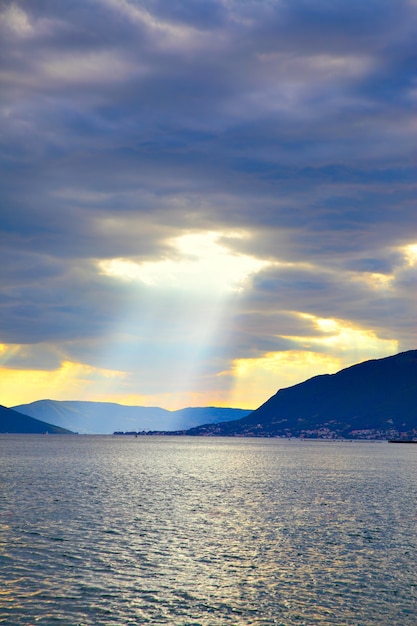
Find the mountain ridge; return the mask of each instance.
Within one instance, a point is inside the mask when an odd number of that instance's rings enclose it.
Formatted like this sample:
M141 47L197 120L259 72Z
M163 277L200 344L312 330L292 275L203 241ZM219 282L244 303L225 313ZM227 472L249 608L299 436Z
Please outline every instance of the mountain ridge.
M6 407L0 404L0 433L21 434L43 434L47 433L52 434L74 434L69 430L46 422L21 413Z
M349 366L333 374L320 374L290 387L280 389L256 410L235 409L216 407L188 407L174 412L158 407L129 406L112 403L42 400L12 408L16 412L23 412L33 418L46 417L50 423L76 431L98 433L130 431L181 435L279 437L348 438L386 439L391 438L417 438L417 350L411 350L380 359L373 359ZM111 413L105 415L105 409ZM71 418L76 421L68 423Z
M241 419L218 425L204 425L190 430L185 434L196 435L337 438L351 438L388 439L393 437L410 438L417 437L417 350L411 350L381 359L374 359L347 367L334 374L318 375L296 385L279 390L259 407Z
M84 401L59 401L46 399L12 407L16 412L21 412L37 419L41 418L57 425L77 432L89 434L108 434L118 431L137 431L160 430L167 431L188 429L206 423L215 423L222 422L243 417L250 413L249 409L215 407L188 407L174 411L170 411L159 407L129 406L116 403Z

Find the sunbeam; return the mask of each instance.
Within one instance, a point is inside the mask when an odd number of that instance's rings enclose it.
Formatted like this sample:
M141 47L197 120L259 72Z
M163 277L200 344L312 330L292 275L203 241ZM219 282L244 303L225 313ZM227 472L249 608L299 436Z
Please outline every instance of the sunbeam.
M200 392L204 395L204 370L216 351L223 351L231 328L228 322L239 307L239 300L252 276L269 265L269 262L236 252L230 247L233 241L244 236L240 234L209 231L182 235L168 242L166 254L163 259L141 262L124 258L96 261L99 272L110 279L124 282L132 294L132 310L120 313L117 327L114 331L117 338L112 347L118 346L119 355L111 347L103 361L119 369L130 368L140 371L137 382L139 396L171 392L174 398L194 396ZM127 334L124 342L119 338L122 330ZM140 294L137 299L134 294L138 288ZM140 354L147 354L142 363Z

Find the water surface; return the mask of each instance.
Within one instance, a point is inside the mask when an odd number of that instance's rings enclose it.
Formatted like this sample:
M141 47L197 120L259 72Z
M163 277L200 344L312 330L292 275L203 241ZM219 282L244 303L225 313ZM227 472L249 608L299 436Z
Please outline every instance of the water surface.
M327 442L265 439L80 436L40 436L0 435L1 460L0 527L0 623L14 625L169 624L173 626L270 625L357 625L380 624L415 626L417 582L415 571L416 536L417 446L400 446L384 443Z

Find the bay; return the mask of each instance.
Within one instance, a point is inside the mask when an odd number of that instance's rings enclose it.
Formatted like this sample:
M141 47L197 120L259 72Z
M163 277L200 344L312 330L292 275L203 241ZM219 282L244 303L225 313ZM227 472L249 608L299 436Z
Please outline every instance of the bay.
M336 442L227 438L1 435L0 440L1 461L0 526L0 623L10 625L169 624L175 626L328 625L415 624L417 589L415 569L416 543L417 446L398 446L382 442Z

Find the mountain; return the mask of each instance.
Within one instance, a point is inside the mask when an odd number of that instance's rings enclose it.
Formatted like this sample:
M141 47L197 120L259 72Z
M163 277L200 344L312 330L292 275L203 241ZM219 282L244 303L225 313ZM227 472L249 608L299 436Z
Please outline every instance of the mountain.
M142 431L155 430L162 431L183 430L207 423L215 423L238 419L247 415L251 411L242 409L211 407L201 407L187 408L175 411L170 411L157 407L127 406L114 403L74 401L41 400L28 404L24 404L13 407L13 409L35 418L44 420L76 432L104 434L119 431Z
M344 438L384 439L391 438L417 438L417 349L389 357L365 362L342 370L335 374L317 376L297 385L280 390L260 407L242 419L216 425L204 425L187 431L186 435L201 435L283 437Z
M58 434L71 434L71 431L50 424L13 410L0 405L0 433L10 433L33 434L43 433Z

